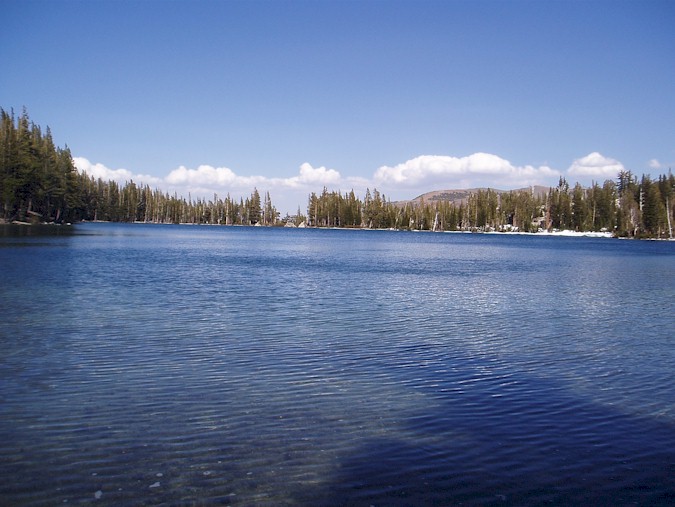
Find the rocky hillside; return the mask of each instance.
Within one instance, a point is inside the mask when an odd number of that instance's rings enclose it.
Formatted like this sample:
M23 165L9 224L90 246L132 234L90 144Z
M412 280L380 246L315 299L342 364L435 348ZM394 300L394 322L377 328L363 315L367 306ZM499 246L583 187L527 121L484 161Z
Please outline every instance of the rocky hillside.
M438 190L431 191L418 196L411 200L407 201L398 201L397 204L415 203L417 204L423 202L428 203L438 201L447 201L455 205L466 203L469 196L481 190L485 191L488 188L472 188L470 189L460 189ZM502 190L491 188L491 190L497 193L519 192L525 190L531 191L536 196L545 196L549 191L549 187L543 186L534 186L513 190Z

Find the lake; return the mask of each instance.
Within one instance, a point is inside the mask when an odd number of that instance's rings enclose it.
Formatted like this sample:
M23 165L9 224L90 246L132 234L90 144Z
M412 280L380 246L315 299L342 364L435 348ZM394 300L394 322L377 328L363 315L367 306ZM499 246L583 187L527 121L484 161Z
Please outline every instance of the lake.
M0 503L13 506L93 503L97 505L460 505L673 505L675 494L675 242L507 235L94 223L66 227L0 228Z

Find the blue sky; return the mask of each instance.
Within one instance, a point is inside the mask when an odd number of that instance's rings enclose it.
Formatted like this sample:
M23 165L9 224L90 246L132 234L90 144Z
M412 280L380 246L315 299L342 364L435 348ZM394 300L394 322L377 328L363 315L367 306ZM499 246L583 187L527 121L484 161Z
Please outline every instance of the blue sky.
M0 42L0 107L18 112L25 106L34 123L51 127L57 144L70 147L79 169L104 178L131 179L187 195L249 195L253 188L269 192L282 212L305 208L309 192L327 188L361 194L376 187L392 199L412 198L428 190L482 186L507 189L533 184L555 185L561 175L584 184L615 177L619 168L655 175L667 173L675 161L675 1L373 1L60 1L2 0Z

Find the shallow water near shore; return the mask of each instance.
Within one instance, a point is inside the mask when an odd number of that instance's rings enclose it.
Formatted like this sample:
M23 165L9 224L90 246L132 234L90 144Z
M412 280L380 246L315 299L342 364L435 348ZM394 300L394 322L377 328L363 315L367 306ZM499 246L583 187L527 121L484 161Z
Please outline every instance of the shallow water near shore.
M17 505L95 504L100 505L539 505L543 504L672 505L675 500L675 243L582 238L344 230L284 229L96 223L75 225L50 234L0 234L0 347L0 504Z

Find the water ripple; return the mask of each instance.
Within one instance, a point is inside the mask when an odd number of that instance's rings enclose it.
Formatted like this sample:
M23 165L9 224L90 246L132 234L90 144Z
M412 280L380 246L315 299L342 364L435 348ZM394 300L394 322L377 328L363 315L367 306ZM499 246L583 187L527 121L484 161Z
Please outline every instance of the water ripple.
M673 255L661 246L619 242L612 251L594 240L564 239L560 242L468 235L416 235L337 231L285 231L238 228L127 228L96 224L103 234L59 239L52 256L44 256L45 246L0 249L6 270L0 273L0 303L8 307L41 309L8 315L0 331L0 496L11 505L49 505L74 502L113 505L286 505L609 504L668 504L675 493L675 406L671 378L675 360L672 344Z

